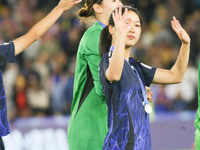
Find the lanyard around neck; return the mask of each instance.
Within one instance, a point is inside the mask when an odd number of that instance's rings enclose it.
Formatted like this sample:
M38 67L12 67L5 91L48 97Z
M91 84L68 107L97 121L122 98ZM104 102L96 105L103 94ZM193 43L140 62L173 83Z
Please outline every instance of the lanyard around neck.
M139 74L136 69L134 69L139 80L142 92L143 98L144 101L142 102L146 105L150 104L149 103L147 99L146 92L142 81L139 75ZM114 49L114 46L111 45L110 47L110 51L112 51L113 53ZM124 58L125 60L131 68L132 68L130 64L126 59L127 58Z

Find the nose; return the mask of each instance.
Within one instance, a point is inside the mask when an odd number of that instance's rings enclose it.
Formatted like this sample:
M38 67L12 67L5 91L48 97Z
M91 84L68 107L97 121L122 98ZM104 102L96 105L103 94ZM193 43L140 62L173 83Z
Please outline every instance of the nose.
M135 32L135 27L132 23L131 27L130 32L134 32L133 33Z

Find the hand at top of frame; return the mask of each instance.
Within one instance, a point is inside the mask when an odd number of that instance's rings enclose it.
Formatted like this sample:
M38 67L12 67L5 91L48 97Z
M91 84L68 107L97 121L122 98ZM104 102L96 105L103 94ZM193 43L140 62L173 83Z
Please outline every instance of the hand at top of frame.
M71 6L72 8L74 4L77 4L81 2L83 0L60 0L60 3L59 1L58 7L62 9L62 11L65 11L71 8Z
M173 21L171 21L171 25L173 29L176 33L181 41L185 44L189 44L190 42L190 38L186 31L183 29L179 22L176 18L177 17L173 17Z

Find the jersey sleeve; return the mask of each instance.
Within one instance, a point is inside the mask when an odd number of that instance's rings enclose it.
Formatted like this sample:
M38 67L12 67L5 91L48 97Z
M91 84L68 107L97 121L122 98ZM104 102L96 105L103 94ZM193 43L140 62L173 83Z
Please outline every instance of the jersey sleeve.
M104 94L102 92L102 88L100 82L99 76L99 72L98 67L99 69L99 63L101 58L99 52L99 39L101 31L102 30L96 30L90 34L87 39L85 48L82 53L85 58L86 59L90 70L93 78L93 81L96 93L100 96L103 96L104 98Z
M0 45L0 65L2 65L8 62L14 62L15 60L15 52L14 43L12 42L8 42L10 43L5 43Z
M154 67L149 66L143 63L139 62L142 72L145 82L146 87L147 86L150 86L153 80L155 74L156 68Z
M113 88L113 86L119 83L119 81L115 82L111 82L106 79L106 71L109 66L109 62L112 55L112 52L110 52L103 54L103 55L99 64L99 73L101 84L101 85L108 86L111 88Z

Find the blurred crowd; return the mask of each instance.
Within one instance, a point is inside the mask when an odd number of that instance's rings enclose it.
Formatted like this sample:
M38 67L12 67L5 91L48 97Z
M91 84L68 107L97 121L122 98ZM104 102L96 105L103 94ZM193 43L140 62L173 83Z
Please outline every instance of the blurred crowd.
M16 57L16 62L6 64L3 69L4 82L7 100L8 116L11 120L17 117L44 116L61 115L65 115L69 114L73 95L73 84L77 51L80 40L84 32L89 26L80 22L75 14L85 1L83 1L81 5L77 5L70 10L64 13L54 25L37 41L23 52ZM124 5L133 5L137 7L143 19L142 34L138 44L133 49L131 55L135 58L148 65L166 69L170 69L175 62L178 55L181 44L179 39L172 29L170 22L175 15L191 38L191 48L190 61L182 83L173 85L151 85L156 113L162 112L188 110L195 110L197 107L197 87L198 79L197 68L200 57L200 0L123 0ZM0 43L9 42L24 34L36 23L46 15L58 4L59 0L1 0L0 5Z

